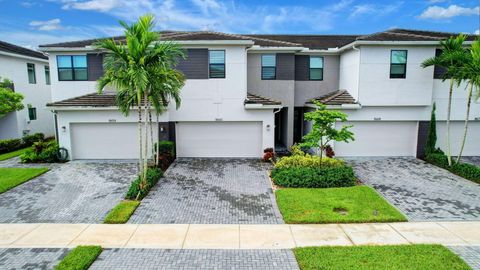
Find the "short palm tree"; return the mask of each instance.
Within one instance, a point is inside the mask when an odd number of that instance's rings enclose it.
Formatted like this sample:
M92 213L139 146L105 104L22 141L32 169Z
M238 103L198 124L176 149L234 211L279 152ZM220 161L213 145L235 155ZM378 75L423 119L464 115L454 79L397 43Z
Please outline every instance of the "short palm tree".
M125 30L125 42L116 41L112 39L98 41L97 48L105 52L104 63L105 74L98 81L99 92L103 92L107 85L113 86L117 92L116 100L120 111L127 116L131 109L137 109L138 113L139 167L139 173L143 181L146 182L146 171L148 164L148 126L152 127L151 118L151 109L154 109L157 115L165 111L170 101L174 101L178 107L180 103L180 90L184 84L184 77L182 73L174 69L178 59L184 57L183 51L178 44L171 42L160 42L160 37L158 33L153 31L154 25L154 19L152 15L141 16L138 21L130 25L120 21ZM150 136L153 143L153 133L150 129Z
M461 78L467 81L468 92L467 97L467 102L466 115L464 129L464 133L462 139L461 147L456 162L459 163L463 152L466 140L467 135L471 104L474 90L475 88L476 95L476 99L479 100L480 90L480 40L476 40L472 45L469 51L467 51L464 63L460 73Z
M456 37L452 37L446 40L440 42L442 48L442 52L440 55L427 59L422 63L422 67L437 66L447 69L442 78L443 81L450 79L450 81L447 114L447 132L446 136L447 140L447 151L448 165L452 165L450 136L450 127L451 109L453 90L455 84L458 86L461 82L459 73L465 57L465 51L463 46L466 36L462 34Z

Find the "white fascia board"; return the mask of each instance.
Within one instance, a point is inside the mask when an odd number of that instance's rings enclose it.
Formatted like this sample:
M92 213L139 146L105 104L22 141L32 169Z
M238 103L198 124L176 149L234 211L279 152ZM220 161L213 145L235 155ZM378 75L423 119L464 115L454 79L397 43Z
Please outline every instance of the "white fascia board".
M327 105L326 109L344 110L357 110L362 108L363 107L359 104L344 104L340 105ZM306 102L305 107L314 108L319 108L315 104L307 103Z
M365 41L359 40L361 41L355 41L344 46L338 49L338 52L342 52L356 46L366 45L379 46L403 46L401 45L410 46L438 46L440 45L440 41ZM465 45L469 45L473 44L473 41L465 41L464 43Z
M95 48L90 46L86 46L88 47L43 47L39 48L40 51L47 52L84 52L95 51Z
M196 40L188 41L190 40L186 40L182 41L171 41L173 42L182 45L245 45L249 46L254 44L255 43L251 40Z
M27 60L37 61L47 63L49 62L48 59L44 59L33 57L23 55L12 53L1 51L0 50L0 55L3 55L16 58L21 58Z
M282 105L272 105L254 104L245 104L245 109L279 109L283 107Z
M105 111L118 110L118 107L114 106L108 107L99 107L79 106L49 106L45 109L52 111ZM135 109L137 108L133 108L131 109Z
M325 50L321 50L311 49L306 48L297 53L299 55L338 55L339 53L339 48L330 48Z
M256 53L275 52L284 52L282 53L291 52L296 52L294 53L301 51L305 49L304 47L264 47L256 45L246 50L250 53Z

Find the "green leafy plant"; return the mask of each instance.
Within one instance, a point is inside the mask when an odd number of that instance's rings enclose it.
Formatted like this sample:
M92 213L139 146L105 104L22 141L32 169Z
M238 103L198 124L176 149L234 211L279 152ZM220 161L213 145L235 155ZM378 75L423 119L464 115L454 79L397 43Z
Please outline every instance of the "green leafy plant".
M451 172L464 178L475 182L480 183L480 167L476 166L472 164L464 163L455 163L451 166L448 165L448 159L446 155L440 152L435 152L437 153L432 153L426 156L425 160L430 163L450 171Z
M147 168L147 174L146 181L143 181L140 176L135 179L131 184L125 198L128 200L141 200L147 195L151 188L155 186L155 185L163 175L163 173L160 169L156 168Z
M345 166L345 162L343 160L331 158L326 157L312 156L308 154L302 155L298 155L287 156L280 158L275 164L275 168L297 168L301 167L308 168L313 168L321 166L326 167L341 167Z
M356 178L353 169L350 167L342 166L344 167L324 167L308 168L302 167L280 168L274 168L271 173L272 180L275 184L283 187L308 188L321 188L344 187L354 186L356 183Z
M42 141L46 138L45 137L43 133L35 133L33 134L24 136L22 139L23 145L26 146L30 146L34 144L36 142Z
M5 153L9 152L14 151L23 147L22 140L20 139L8 139L6 140L0 140L0 153Z
M110 211L104 221L105 224L122 224L126 223L139 205L140 201L125 200L123 201L122 201Z
M349 129L353 126L349 125L345 125L338 129L334 128L337 122L343 122L347 121L347 115L342 112L334 110L330 110L323 104L316 101L315 104L318 108L314 111L305 113L304 118L308 121L312 121L313 123L311 131L303 137L300 147L317 148L320 158L322 158L326 147L331 141L348 142L354 139L354 134Z
M53 141L40 141L33 144L32 148L28 150L19 157L23 163L51 163L58 162L58 158L59 146L57 142L52 140Z
M7 79L3 79L0 83L0 118L11 112L21 110L25 107L22 103L24 96L19 93L15 93L11 88L12 82Z
M436 125L436 114L435 116L436 105L437 104L433 103L431 114L431 119L429 123L429 127L428 134L426 142L425 150L425 154L427 155L435 152L436 142L437 142Z
M87 270L93 263L100 254L102 252L102 248L99 246L78 246L68 253L60 262L54 269L57 270Z

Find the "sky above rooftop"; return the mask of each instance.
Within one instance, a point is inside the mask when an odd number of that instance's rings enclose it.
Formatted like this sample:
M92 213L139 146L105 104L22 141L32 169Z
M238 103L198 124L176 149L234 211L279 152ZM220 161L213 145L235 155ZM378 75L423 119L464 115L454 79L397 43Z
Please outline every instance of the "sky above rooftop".
M277 0L233 0L227 1L213 0L60 0L0 0L0 9L2 13L0 20L0 40L31 48L43 44L110 36L121 35L122 30L118 23L119 19L129 23L145 13L153 13L156 17L158 30L207 30L246 34L257 33L307 34L367 34L386 30L392 28L402 28L452 32L478 33L480 26L480 0L406 0L402 1L390 0L299 0L295 1Z

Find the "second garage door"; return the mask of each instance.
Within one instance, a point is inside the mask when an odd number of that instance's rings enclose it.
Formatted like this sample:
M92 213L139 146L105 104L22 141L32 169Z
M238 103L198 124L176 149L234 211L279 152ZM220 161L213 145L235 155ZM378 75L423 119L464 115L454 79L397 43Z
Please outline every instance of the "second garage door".
M348 143L335 143L334 151L337 156L415 156L416 152L417 136L417 122L347 122L346 125L353 125L352 131L354 132L355 141Z
M262 150L262 122L181 122L176 124L176 136L177 156L183 157L253 157L257 158L261 156Z

